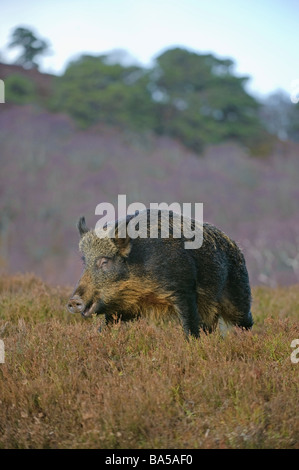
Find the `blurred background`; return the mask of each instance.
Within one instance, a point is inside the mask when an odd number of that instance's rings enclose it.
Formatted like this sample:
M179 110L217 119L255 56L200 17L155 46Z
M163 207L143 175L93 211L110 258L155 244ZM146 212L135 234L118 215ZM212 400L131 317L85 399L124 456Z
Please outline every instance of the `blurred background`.
M85 215L89 226L93 227L98 219L94 210L101 201L117 204L117 194L127 194L127 203L176 202L203 202L204 220L216 225L238 242L246 257L251 283L273 286L299 282L299 103L298 25L299 3L295 0L210 0L102 0L70 1L2 0L0 24L0 79L4 81L5 92L0 103L0 272L30 271L55 284L74 284L81 271L76 223L80 215Z

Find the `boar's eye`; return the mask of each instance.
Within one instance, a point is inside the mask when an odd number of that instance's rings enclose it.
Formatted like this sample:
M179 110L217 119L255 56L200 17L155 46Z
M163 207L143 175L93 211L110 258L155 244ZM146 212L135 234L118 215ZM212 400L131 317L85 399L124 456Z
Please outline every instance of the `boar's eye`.
M100 258L96 261L96 265L98 269L103 269L101 270L106 271L111 266L112 262L111 258L103 257L101 258Z

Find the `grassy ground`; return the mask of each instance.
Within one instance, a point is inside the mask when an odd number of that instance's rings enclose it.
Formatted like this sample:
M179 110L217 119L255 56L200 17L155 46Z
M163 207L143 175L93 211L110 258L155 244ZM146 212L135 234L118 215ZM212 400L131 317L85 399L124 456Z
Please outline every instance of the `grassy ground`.
M126 324L117 324L99 334L97 329L102 321L100 317L87 320L67 313L65 307L71 289L49 287L33 276L0 277L0 336L5 346L5 363L0 364L0 448L259 448L299 448L299 365L291 362L291 341L299 336L299 286L273 289L260 287L253 290L254 301L253 310L255 325L251 332L231 330L223 340L218 332L208 336L202 335L200 340L185 341L180 325L173 323L160 325L144 319Z

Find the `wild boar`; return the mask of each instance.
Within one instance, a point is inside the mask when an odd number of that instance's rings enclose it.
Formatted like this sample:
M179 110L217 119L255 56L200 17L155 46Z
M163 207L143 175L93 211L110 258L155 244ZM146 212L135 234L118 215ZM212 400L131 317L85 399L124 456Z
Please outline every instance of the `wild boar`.
M148 223L147 237L132 238L127 234L124 239L119 236L121 227L129 225L137 215L131 215L115 223L115 233L112 239L109 224L105 228L106 233L100 238L95 231L87 228L84 217L79 218L78 227L81 238L79 246L84 264L84 272L68 304L68 308L71 313L81 313L85 318L95 314L104 314L108 325L115 317L125 321L153 312L161 317L174 316L179 318L186 335L199 336L201 330L212 333L221 317L225 323L249 329L253 326L251 311L251 291L244 257L237 244L224 233L213 225L206 223L202 224L203 240L201 247L197 249L185 249L186 238L183 233L180 238L174 237L174 229L178 219L172 212L158 210L158 238L150 238L151 209L147 209L143 214ZM169 217L169 238L161 237L161 221L165 216ZM190 219L191 227L196 227L195 221ZM179 222L182 228L183 219L180 215Z

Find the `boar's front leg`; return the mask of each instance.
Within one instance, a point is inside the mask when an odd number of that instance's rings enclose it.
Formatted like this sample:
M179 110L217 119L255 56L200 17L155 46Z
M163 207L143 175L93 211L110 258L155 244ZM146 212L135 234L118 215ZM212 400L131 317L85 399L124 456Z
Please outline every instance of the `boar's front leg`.
M119 319L119 316L115 314L107 313L105 313L105 323L101 325L98 329L98 332L101 333L105 327L110 326L112 326L113 323Z
M176 304L175 308L177 312L182 323L183 328L187 338L190 334L195 337L199 337L200 322L200 318L197 307L196 296L184 296L184 298L179 300Z
M122 320L122 316L115 312L111 313L112 312L106 312L105 315L105 322L106 326L110 326L114 323L119 321L121 318Z

